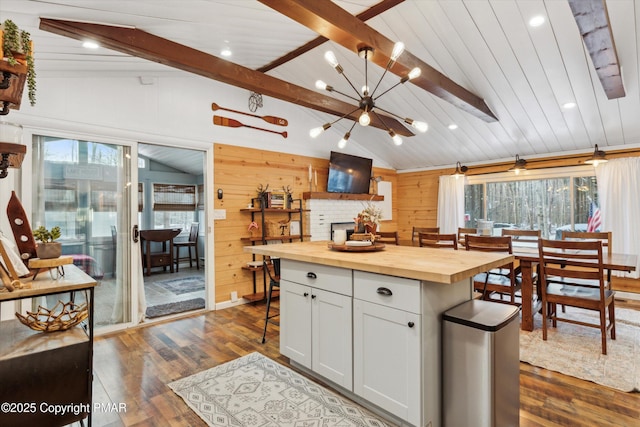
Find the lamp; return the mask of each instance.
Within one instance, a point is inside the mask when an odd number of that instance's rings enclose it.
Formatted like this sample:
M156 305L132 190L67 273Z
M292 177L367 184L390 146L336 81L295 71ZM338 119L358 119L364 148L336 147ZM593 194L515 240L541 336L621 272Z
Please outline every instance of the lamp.
M383 118L373 110L376 109L398 118L420 132L425 132L429 129L427 123L400 116L377 106L376 101L395 87L419 76L422 71L417 67L413 68L409 73L393 86L376 96L375 93L386 74L404 50L403 42L397 42L394 46L392 53L385 69L380 79L372 91L369 90L368 81L368 61L373 54L374 49L368 46L363 46L358 49L358 55L365 60L365 83L360 92L345 74L334 53L328 50L325 54L325 58L334 69L345 78L356 93L357 97L349 95L340 91L320 80L316 81L316 88L337 93L358 103L357 108L332 122L326 123L322 126L311 129L310 135L313 139L337 122L361 109L358 122L362 126L368 126L371 121L371 114L375 115L387 130L395 145L402 145L402 138L394 130L385 124ZM339 148L344 148L356 122L339 142Z
M457 179L461 177L465 176L465 174L468 170L468 167L464 166L462 166L460 162L457 162L455 172L451 175L453 176Z
M508 170L514 172L516 175L520 173L520 171L526 170L526 160L518 158L520 157L516 153L516 158L514 166Z
M0 179L8 177L8 168L20 168L25 155L27 147L21 144L22 134L22 126L16 124L5 122L0 122Z
M585 164L591 164L595 167L596 167L601 163L605 163L609 161L606 158L606 154L604 151L598 150L598 146L596 143L595 148L592 157L585 161Z

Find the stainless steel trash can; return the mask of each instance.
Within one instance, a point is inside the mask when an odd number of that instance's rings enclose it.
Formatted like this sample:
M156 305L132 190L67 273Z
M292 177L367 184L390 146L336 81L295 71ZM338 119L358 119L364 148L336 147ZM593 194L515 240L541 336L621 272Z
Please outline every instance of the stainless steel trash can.
M510 305L480 300L470 300L443 313L443 419L445 427L510 427L519 425L519 324L518 307Z

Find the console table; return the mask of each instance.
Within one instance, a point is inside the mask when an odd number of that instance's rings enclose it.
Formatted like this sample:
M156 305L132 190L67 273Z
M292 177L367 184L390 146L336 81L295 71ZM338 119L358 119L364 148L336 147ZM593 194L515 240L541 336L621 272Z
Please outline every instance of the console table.
M73 265L66 265L65 274L54 280L47 274L41 274L35 280L21 279L28 287L10 292L0 292L0 303L31 298L54 296L61 300L88 303L89 316L81 323L67 330L47 333L35 331L14 319L0 321L0 401L8 405L0 414L0 425L8 427L31 425L64 426L86 418L91 427L93 360L93 316L95 280ZM52 412L53 405L69 406L74 405L76 410L57 415Z
M163 229L141 230L140 232L143 266L146 270L145 275L150 276L152 267L162 267L166 272L166 267L170 266L170 273L174 272L173 262L174 246L173 240L181 231L180 227L171 229ZM151 242L158 242L162 243L162 252L151 252ZM167 249L168 242L168 251Z

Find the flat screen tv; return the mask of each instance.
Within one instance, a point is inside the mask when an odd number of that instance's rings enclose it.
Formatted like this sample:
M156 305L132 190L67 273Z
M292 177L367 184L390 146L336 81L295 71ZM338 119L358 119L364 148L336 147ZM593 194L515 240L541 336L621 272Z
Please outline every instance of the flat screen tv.
M361 194L369 194L370 180L372 170L372 159L331 151L330 160L327 189L328 192Z

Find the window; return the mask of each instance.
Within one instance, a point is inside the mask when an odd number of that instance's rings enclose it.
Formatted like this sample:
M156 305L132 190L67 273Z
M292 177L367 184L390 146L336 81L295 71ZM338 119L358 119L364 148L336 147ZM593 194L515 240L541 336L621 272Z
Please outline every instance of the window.
M172 184L165 184L153 183L153 201L154 221L153 225L155 229L170 228L180 228L188 233L190 224L194 221L194 217L196 209L196 185Z
M555 239L560 237L562 230L585 230L591 204L597 204L597 185L592 166L591 167L562 168L528 171L525 175L497 174L469 177L465 190L465 227L475 227L478 219L493 221L493 235L501 235L501 228L515 228L541 230L542 237Z

